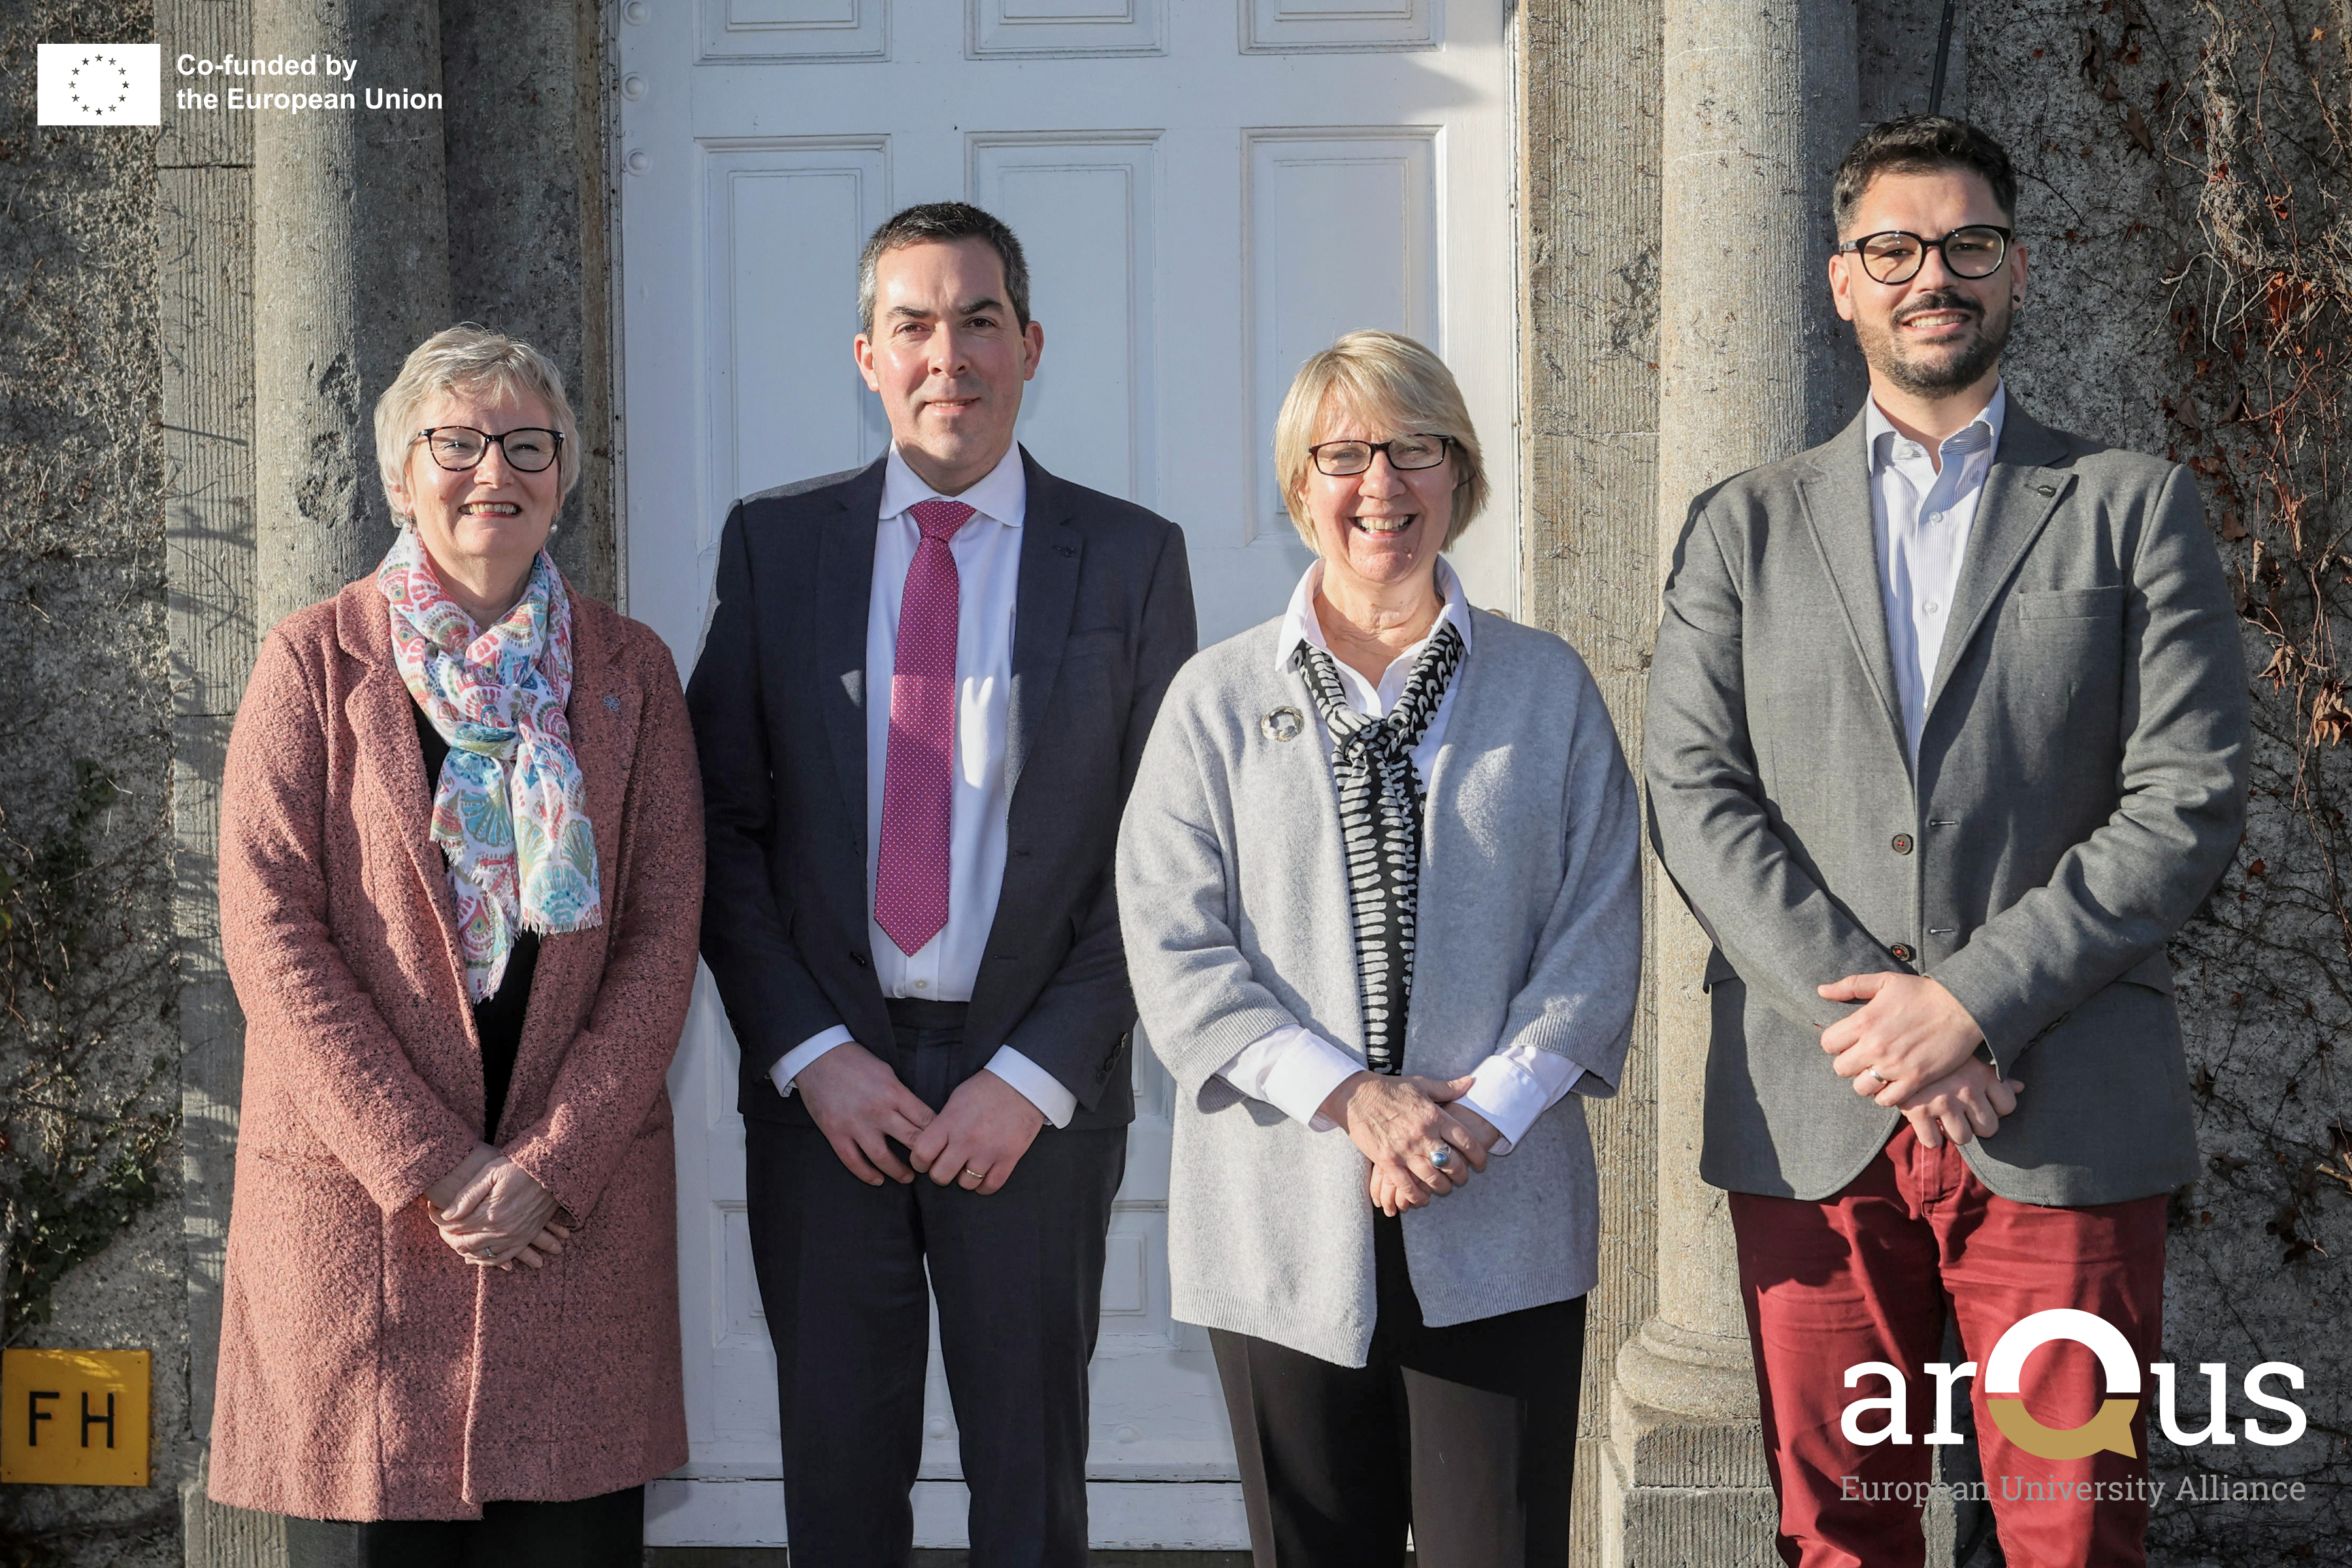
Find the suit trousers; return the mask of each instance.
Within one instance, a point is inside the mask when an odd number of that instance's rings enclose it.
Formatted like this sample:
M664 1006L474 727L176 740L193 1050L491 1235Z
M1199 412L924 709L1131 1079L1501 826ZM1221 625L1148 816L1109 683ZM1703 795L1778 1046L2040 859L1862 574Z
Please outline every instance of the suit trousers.
M971 1568L1084 1568L1087 1554L1085 1467L1089 1437L1088 1365L1096 1341L1107 1233L1125 1161L1126 1128L1042 1129L1008 1183L987 1197L918 1174L912 1184L867 1186L850 1174L815 1126L754 1119L748 1127L748 1216L763 1310L777 1357L788 1538L793 1561L815 1568L905 1568L912 1551L912 1490L921 1460L930 1300L937 1296L940 1336L970 1500ZM965 1046L961 1005L893 1001L890 1063L904 1084L935 1110L992 1054Z
M639 1486L571 1502L489 1501L478 1521L406 1520L353 1521L288 1517L285 1521L289 1568L638 1568L643 1560L645 1489Z
M1213 1329L1210 1334L1235 1441L1256 1568L1403 1568L1410 1529L1418 1568L1567 1568L1586 1300L1583 1297L1444 1328L1426 1327L1407 1269L1401 1219L1374 1216L1377 1321L1366 1367L1346 1368L1256 1337Z
M1820 1203L1732 1192L1728 1196L1759 1390L1768 1463L1780 1507L1779 1553L1793 1568L1918 1568L1924 1558L1922 1496L1935 1451L1924 1439L1937 1425L1936 1379L1922 1367L1941 1358L1948 1310L1969 1358L1982 1367L1999 1339L2016 1321L2043 1309L2070 1308L2097 1314L2121 1331L2142 1367L2159 1355L2166 1220L2164 1194L2094 1206L2055 1208L2005 1200L1982 1184L1950 1142L1927 1150L1906 1122L1858 1176L1833 1198ZM1969 1383L1987 1494L2009 1568L2143 1568L2149 1505L2131 1493L2147 1477L2147 1398L2132 1420L2132 1458L2106 1451L2072 1461L2040 1458L2012 1445L1990 1418L1979 1378ZM2073 1428L2096 1414L2103 1394L2099 1363L2088 1346L2059 1339L2027 1357L2019 1386L2029 1413L2047 1428ZM1906 1373L1909 1442L1859 1446L1845 1436L1841 1420L1848 1402L1887 1395L1884 1373L1865 1373L1849 1389L1846 1368L1877 1360ZM1863 1433L1881 1430L1888 1417L1874 1410L1859 1418ZM2102 1482L2086 1499L2067 1483Z

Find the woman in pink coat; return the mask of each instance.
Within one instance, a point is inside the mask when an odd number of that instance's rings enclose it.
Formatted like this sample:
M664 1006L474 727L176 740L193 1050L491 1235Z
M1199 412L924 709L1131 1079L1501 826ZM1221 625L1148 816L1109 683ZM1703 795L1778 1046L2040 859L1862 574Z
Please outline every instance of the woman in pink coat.
M248 1027L209 1485L216 1500L287 1515L292 1564L637 1564L645 1482L686 1459L676 1273L672 1114L664 1086L694 978L703 854L695 754L673 660L649 629L572 592L543 548L578 470L578 430L556 371L526 344L462 325L418 347L375 411L383 485L403 529L376 574L284 620L265 640L226 757L219 875L224 949Z

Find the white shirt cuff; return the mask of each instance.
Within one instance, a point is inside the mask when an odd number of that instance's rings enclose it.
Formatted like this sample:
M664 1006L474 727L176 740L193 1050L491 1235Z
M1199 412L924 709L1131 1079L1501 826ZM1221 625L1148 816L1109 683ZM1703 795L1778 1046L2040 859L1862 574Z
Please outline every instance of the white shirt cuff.
M845 1026L835 1026L808 1039L786 1054L771 1068L771 1078L780 1095L789 1097L794 1092L794 1080L807 1067L835 1047L855 1041L852 1034Z
M1074 1116L1077 1103L1075 1096L1048 1072L1009 1045L1000 1047L985 1068L1007 1083L1035 1107L1052 1126L1066 1128Z
M1320 1108L1339 1083L1365 1069L1364 1064L1305 1026L1294 1024L1275 1029L1238 1053L1219 1074L1245 1096L1269 1103L1316 1132L1330 1131L1339 1124L1320 1114Z
M1456 1102L1475 1111L1496 1128L1501 1138L1490 1152L1507 1155L1543 1112L1559 1102L1581 1077L1584 1070L1568 1058L1522 1044L1485 1058L1474 1072L1472 1088Z

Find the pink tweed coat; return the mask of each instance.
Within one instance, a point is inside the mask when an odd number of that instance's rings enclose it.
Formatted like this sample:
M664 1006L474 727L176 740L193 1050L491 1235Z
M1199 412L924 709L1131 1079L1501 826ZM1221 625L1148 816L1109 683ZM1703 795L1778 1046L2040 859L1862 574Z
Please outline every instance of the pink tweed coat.
M229 742L221 819L219 885L224 953L247 1019L244 1094L227 1259L209 1490L218 1501L299 1516L347 1520L477 1518L486 1500L574 1500L646 1482L687 1459L676 1269L672 1112L664 1084L694 983L703 858L698 767L679 682L667 649L648 628L574 595L575 670L568 713L600 858L604 925L543 939L509 1097L491 1141L556 1195L580 1224L565 1251L540 1270L470 1267L437 1237L421 1194L474 1148L486 1097L442 853L428 838L429 801L408 693L392 657L385 604L370 580L286 619L266 639Z

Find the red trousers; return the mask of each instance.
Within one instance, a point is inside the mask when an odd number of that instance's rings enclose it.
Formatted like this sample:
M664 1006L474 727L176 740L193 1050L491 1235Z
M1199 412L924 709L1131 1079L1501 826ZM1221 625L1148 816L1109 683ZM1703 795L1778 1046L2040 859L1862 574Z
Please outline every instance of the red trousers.
M1874 1160L1833 1199L1813 1202L1734 1193L1728 1195L1759 1389L1768 1464L1780 1509L1779 1552L1792 1568L1918 1568L1924 1559L1924 1503L1935 1450L1925 1439L1937 1428L1937 1381L1923 1366L1942 1359L1948 1296L1967 1358L1983 1366L2002 1332L2033 1311L2066 1306L2100 1315L2121 1331L2143 1368L2159 1353L2166 1218L2164 1195L2074 1209L2021 1204L1992 1194L1949 1143L1927 1150L1904 1124ZM2108 1451L2065 1462L2038 1458L2011 1445L1990 1417L1979 1379L1969 1382L1987 1491L2009 1568L2144 1568L2147 1521L2147 1409L2152 1388L2145 1372L2129 1459ZM2105 1388L2095 1352L2072 1340L2055 1340L2028 1356L2019 1388L2029 1412L2047 1428L2074 1428L2095 1415ZM1844 1435L1841 1418L1849 1402L1888 1395L1887 1380L1872 1373L1848 1389L1845 1369L1866 1360L1891 1363L1907 1373L1907 1444L1858 1445ZM1865 1436L1889 1424L1882 1407L1860 1417Z

